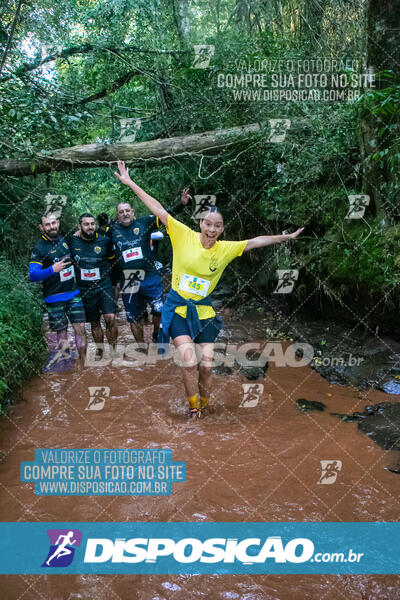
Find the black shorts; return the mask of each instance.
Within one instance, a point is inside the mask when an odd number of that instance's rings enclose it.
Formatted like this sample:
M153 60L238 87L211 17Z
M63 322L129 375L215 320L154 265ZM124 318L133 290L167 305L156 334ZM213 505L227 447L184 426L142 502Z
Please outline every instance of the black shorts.
M91 323L100 321L101 314L116 314L116 305L114 297L114 289L110 286L103 288L95 288L92 290L87 290L81 289L81 293L85 314L85 321Z
M222 320L218 317L212 317L214 318L200 319L202 330L193 340L196 343L210 343L215 341L222 327ZM190 336L189 328L186 319L176 313L175 313L171 322L170 329L170 336L174 339L181 335L186 335Z

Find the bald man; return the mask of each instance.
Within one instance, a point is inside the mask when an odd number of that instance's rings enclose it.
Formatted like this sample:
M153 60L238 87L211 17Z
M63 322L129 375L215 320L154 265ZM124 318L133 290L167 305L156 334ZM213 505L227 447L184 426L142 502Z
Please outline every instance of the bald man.
M128 322L135 339L139 343L144 341L144 334L143 329L148 304L150 305L153 317L153 341L156 341L157 337L163 303L163 296L161 278L158 272L154 253L151 249L151 233L159 227L158 219L153 215L137 218L132 207L129 203L119 203L117 209L117 222L112 226L111 235L118 263L123 275L121 282L121 291Z

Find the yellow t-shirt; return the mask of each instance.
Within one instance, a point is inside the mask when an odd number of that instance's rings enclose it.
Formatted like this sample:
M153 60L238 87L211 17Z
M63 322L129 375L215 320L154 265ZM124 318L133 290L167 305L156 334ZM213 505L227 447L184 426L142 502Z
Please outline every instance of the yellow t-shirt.
M239 241L217 241L209 250L203 247L200 240L200 233L194 231L179 221L168 215L168 225L167 230L169 234L173 248L172 288L186 299L200 300L211 293L216 286L226 266L237 257L241 256L247 244L247 240ZM211 306L197 306L198 315L200 319L205 319L215 317L215 312ZM175 312L185 318L187 306L176 307Z

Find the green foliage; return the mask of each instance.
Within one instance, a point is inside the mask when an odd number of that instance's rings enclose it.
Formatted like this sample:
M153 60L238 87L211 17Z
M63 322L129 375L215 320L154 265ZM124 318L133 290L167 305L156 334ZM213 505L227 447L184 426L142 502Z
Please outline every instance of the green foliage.
M345 221L349 193L362 193L363 158L360 153L360 123L365 114L373 114L377 145L369 160L377 162L385 174L380 187L393 227L399 222L398 199L400 153L398 128L399 84L392 72L381 74L386 84L368 94L358 103L235 101L227 89L218 86L219 73L254 73L256 61L328 57L362 57L365 32L364 0L323 0L313 3L297 0L273 2L232 0L204 3L197 0L150 3L146 0L61 0L56 5L48 0L38 0L24 5L0 82L1 158L29 158L40 152L44 157L54 149L75 145L117 143L121 135L120 118L140 119L136 142L170 137L257 122L264 125L270 118L287 118L293 123L283 144L269 143L267 129L249 142L230 145L209 156L193 155L170 162L161 160L153 167L144 161L130 173L141 186L168 207L179 195L182 188L189 186L191 194L214 194L225 216L227 239L242 239L263 234L273 234L307 225L306 236L294 243L247 254L234 267L246 276L250 269L256 274L251 284L264 291L270 284L276 268L302 268L308 288L324 283L334 290L346 283L355 301L361 287L366 285L375 293L387 293L394 281L395 237L390 243L375 216L372 202L361 223ZM117 202L130 200L139 216L147 211L114 177L115 162L92 169L82 169L2 182L0 211L1 249L11 260L26 263L47 194L65 194L69 200L62 217L62 233L74 231L80 212L107 213L114 218ZM193 44L211 44L216 48L208 69L192 69ZM15 7L3 11L5 27L0 43L3 51ZM190 26L186 32L181 20L182 5L187 7ZM58 59L38 65L52 52ZM170 248L164 243L165 260Z
M378 188L384 197L384 207L393 222L397 222L400 214L398 204L398 193L400 182L400 124L399 120L400 108L400 83L399 74L389 70L379 72L376 76L380 86L367 92L361 100L362 114L373 121L376 126L374 142L377 151L371 153L368 160L376 164L383 176Z
M18 387L42 365L46 352L46 346L42 332L42 303L36 286L28 282L26 276L26 270L18 268L4 257L0 257L0 410L12 399L12 395Z
M399 281L399 261L400 225L389 228L383 228L381 223L376 219L370 219L367 228L364 223L350 221L340 230L334 226L326 234L323 239L311 242L308 249L310 256L309 260L305 259L303 263L306 273L316 276L325 289L333 293L343 289L347 289L347 300L351 302L360 297L363 301L385 295L392 295Z

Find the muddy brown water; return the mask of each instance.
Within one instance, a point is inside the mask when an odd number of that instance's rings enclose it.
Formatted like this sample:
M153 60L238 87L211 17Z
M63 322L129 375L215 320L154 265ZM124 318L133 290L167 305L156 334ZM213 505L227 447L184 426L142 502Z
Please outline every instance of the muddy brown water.
M240 407L243 383L249 383L237 370L228 376L213 375L213 399L218 408L216 414L203 420L187 420L181 374L173 361L163 361L151 367L117 367L112 364L61 373L41 373L25 387L22 400L13 406L1 422L0 448L5 454L0 466L1 495L0 514L2 521L149 521L212 521L398 521L400 477L384 469L393 461L392 453L383 450L357 429L357 422L346 423L329 414L362 411L365 405L396 399L378 391L361 392L354 388L331 385L311 368L269 367L262 396L256 408ZM250 575L140 575L56 575L2 575L0 580L1 597L9 599L169 600L175 599L300 600L400 599L400 577L368 575ZM161 497L35 497L32 484L19 482L20 461L33 460L35 448L171 448L174 459L187 461L187 482L174 484L172 496ZM102 411L88 411L88 386L109 386L110 394ZM342 468L334 485L319 485L321 460L341 460ZM323 402L328 408L323 412L301 413L294 402L299 398ZM265 344L260 327L249 320L243 324L250 339ZM132 339L126 324L120 318L120 342L131 343ZM233 331L236 319L231 316Z

